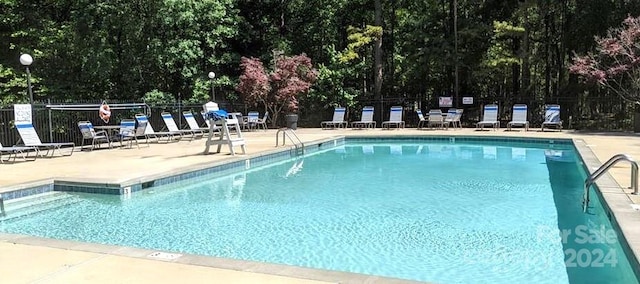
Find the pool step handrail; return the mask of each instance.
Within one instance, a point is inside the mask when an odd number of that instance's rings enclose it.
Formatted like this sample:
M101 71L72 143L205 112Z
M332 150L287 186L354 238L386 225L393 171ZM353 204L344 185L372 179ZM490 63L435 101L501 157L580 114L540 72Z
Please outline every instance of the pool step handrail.
M590 186L594 184L599 177L605 173L612 167L620 161L628 161L631 165L631 184L629 188L633 189L633 194L636 195L638 194L638 164L633 158L628 155L624 154L617 154L612 157L595 171L587 177L584 184L583 207L583 212L586 212L587 210L590 199L590 195L589 190Z
M296 149L296 153L299 154L304 154L304 144L299 138L296 134L294 130L290 128L281 128L277 131L276 136L276 147L279 146L279 137L281 132L282 134L282 143L283 147L286 143L285 135L292 143L293 143Z
M4 204L4 201L2 196L0 193L0 217L2 217L6 216Z

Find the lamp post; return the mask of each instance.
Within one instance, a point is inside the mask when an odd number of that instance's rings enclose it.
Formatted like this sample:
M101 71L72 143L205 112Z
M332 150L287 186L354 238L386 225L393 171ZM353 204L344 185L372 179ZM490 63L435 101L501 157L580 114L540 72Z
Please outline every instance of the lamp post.
M210 72L209 71L208 76L211 80L211 85L212 95L211 100L214 101L215 101L215 95L214 82L215 74L214 72Z
M32 64L33 60L32 56L28 54L22 54L19 59L21 64L26 67L27 78L29 101L33 109L33 95L32 91L30 75L29 66Z

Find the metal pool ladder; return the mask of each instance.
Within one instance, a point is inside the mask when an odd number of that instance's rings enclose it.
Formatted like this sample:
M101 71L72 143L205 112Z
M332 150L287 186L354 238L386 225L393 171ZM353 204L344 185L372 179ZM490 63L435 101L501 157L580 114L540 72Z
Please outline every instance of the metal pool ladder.
M4 217L6 215L4 205L4 201L2 196L0 193L0 217Z
M277 131L276 136L276 148L279 144L279 136L281 132L282 134L282 145L285 145L286 141L285 136L294 144L296 151L297 155L304 154L304 145L297 135L296 134L294 130L289 128L281 128Z
M617 154L612 157L606 162L602 165L585 180L584 188L583 203L583 212L586 212L590 199L589 187L594 184L597 179L606 172L612 167L620 161L628 161L631 165L631 184L630 188L633 189L633 194L638 195L638 165L636 161L631 157L625 154Z

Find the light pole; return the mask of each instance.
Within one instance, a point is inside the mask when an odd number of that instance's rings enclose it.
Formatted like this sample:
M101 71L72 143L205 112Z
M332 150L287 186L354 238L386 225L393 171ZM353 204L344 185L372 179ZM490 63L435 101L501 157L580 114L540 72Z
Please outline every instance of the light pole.
M32 91L30 75L29 66L32 64L33 60L32 56L28 54L22 54L19 59L21 64L26 67L27 78L29 101L33 109L33 95Z
M214 101L215 101L215 95L214 82L215 74L214 72L210 72L209 71L208 76L211 80L211 84L212 96L211 100Z
M34 123L33 119L34 115L33 104L33 96L31 82L29 67L32 64L33 60L32 56L28 54L22 54L19 59L21 64L26 67L27 78L28 90L30 110L30 114L31 114L29 118L32 124Z

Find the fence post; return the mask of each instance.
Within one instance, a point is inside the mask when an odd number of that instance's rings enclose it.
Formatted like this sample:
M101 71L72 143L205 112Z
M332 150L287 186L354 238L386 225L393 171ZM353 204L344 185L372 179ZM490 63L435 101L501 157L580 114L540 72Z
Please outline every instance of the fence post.
M51 108L48 108L49 132L49 142L51 143L55 142L53 141L52 132L52 112ZM50 98L48 98L47 101L47 105L50 105L51 103Z

